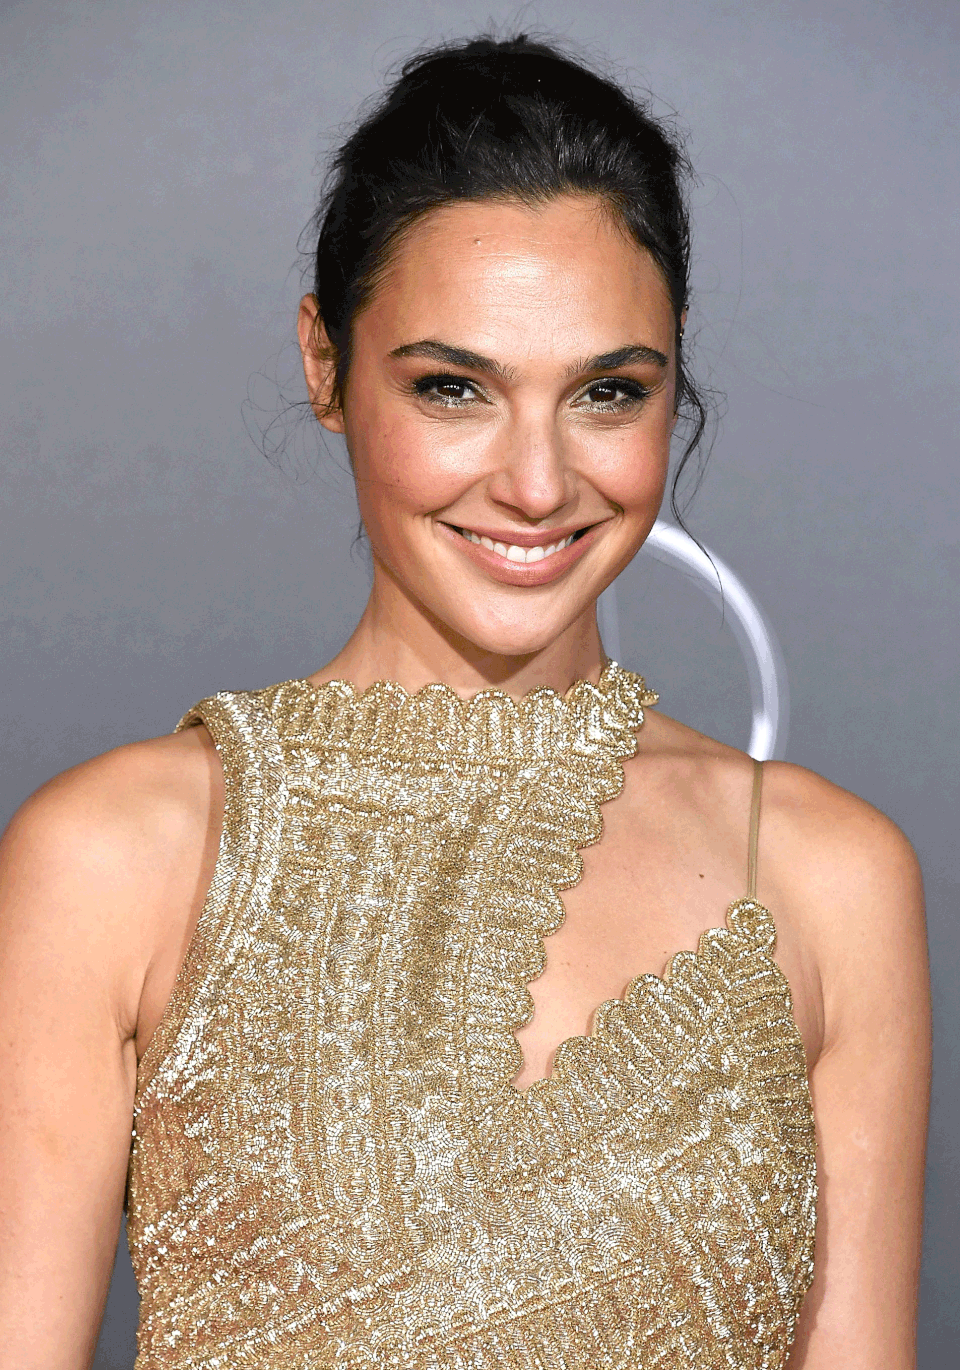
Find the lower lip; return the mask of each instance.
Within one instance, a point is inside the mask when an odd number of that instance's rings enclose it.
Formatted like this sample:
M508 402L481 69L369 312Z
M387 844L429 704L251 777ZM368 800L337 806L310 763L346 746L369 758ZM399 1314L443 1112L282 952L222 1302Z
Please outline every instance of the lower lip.
M501 583L525 587L535 587L548 584L566 572L583 556L595 539L601 525L593 525L567 547L533 563L512 562L493 551L470 541L448 525L441 523L442 527L464 553L488 574Z

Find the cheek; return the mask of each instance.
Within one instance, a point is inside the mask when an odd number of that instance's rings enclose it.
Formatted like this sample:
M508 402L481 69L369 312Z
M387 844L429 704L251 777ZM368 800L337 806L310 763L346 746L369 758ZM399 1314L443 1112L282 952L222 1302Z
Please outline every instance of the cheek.
M593 482L606 499L621 509L626 516L645 520L652 504L658 508L663 495L669 466L670 446L670 425L665 424L645 425L642 432L624 433L594 446L583 467L592 471Z
M483 441L475 434L456 432L442 423L426 424L420 416L396 412L385 406L380 412L369 412L346 424L346 436L362 511L382 526L408 515L432 513L451 504L477 479L483 467Z
M416 559L410 537L420 525L420 519L455 498L455 493L447 494L444 476L412 425L388 411L379 414L367 412L357 423L347 423L346 435L356 487L359 512L373 551L397 571L410 565L411 555Z

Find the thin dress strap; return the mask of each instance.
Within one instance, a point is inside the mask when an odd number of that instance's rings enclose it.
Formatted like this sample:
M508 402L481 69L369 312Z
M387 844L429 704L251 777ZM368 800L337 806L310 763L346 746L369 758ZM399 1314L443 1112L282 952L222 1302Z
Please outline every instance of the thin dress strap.
M753 779L749 831L747 875L747 897L753 900L756 896L757 861L763 767L762 762L754 759Z

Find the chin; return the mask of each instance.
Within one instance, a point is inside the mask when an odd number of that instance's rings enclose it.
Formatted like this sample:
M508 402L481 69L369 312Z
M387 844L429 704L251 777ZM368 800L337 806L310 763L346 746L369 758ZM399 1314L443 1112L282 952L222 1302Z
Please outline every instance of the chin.
M532 656L552 646L569 626L567 622L555 623L548 621L532 622L527 618L520 622L512 623L482 623L446 620L448 628L464 641L480 651L505 658L518 658Z

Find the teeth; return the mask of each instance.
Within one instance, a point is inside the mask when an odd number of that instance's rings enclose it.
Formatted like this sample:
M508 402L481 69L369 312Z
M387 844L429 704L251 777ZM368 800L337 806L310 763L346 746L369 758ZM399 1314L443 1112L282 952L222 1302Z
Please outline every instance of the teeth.
M538 562L571 545L575 538L574 534L560 541L544 546L536 546L528 548L496 542L486 536L481 536L470 530L460 529L462 535L473 544L483 547L514 563L530 564Z

